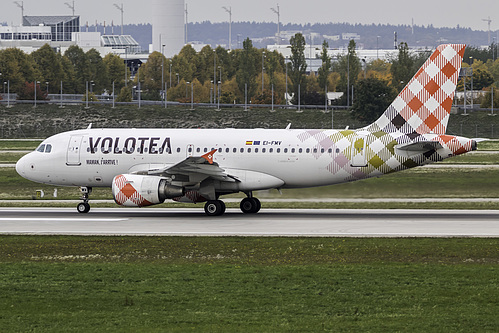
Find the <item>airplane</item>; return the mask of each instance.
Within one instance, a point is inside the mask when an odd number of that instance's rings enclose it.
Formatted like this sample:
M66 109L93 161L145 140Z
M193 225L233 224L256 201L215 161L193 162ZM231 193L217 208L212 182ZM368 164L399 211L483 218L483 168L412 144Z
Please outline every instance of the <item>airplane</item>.
M82 201L77 206L77 212L88 213L90 209L89 198L93 187L111 187L115 202L119 205L131 207L142 207L160 204L169 199L179 202L205 203L204 209L207 216L219 216L225 213L225 203L219 198L225 195L242 192L247 196L239 203L242 213L253 214L260 210L262 204L252 193L259 190L314 187L354 181L383 175L435 162L477 149L477 140L445 134L449 118L465 48L463 44L443 44L437 48L378 120L368 126L356 130L298 129L167 129L107 129L89 128L57 134L43 141L36 150L22 157L16 164L16 171L25 179L52 185L81 187Z

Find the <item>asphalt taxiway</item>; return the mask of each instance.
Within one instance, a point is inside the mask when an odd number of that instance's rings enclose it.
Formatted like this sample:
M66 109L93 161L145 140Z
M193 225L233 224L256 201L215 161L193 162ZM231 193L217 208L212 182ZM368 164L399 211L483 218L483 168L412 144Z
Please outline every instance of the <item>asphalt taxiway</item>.
M350 210L341 209L321 210L302 209L298 210L286 209L266 209L255 215L246 215L235 209L228 209L225 215L220 217L207 217L201 206L196 209L161 209L157 208L141 209L109 208L93 208L89 214L78 214L74 208L0 208L0 234L74 235L133 235L186 236L294 236L323 237L499 237L499 211L483 210Z

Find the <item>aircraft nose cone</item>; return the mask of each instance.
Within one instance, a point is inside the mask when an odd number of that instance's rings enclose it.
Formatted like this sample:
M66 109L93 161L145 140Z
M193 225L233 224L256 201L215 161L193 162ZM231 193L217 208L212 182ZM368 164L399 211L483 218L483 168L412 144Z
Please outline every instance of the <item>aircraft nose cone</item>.
M16 168L16 171L20 176L25 177L26 173L26 169L27 159L25 155L24 157L23 157L17 161L15 168Z

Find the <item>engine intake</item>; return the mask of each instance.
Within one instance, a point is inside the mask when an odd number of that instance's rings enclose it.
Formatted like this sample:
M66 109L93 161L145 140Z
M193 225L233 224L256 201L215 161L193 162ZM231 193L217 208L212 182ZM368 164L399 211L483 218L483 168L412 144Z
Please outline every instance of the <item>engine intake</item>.
M114 178L112 184L112 191L115 202L120 205L130 207L144 207L163 203L167 199L171 199L183 196L186 190L182 187L173 186L169 184L167 179L162 177L143 175L125 174L123 175L119 175Z

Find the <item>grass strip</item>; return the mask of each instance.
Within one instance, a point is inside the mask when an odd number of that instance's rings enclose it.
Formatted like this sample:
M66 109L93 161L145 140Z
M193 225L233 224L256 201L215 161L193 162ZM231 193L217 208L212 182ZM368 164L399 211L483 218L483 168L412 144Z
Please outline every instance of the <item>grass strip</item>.
M241 332L400 331L429 332L456 331L496 331L499 326L498 283L499 239L409 239L274 238L140 237L83 237L1 236L0 242L0 325L3 331L35 331L54 332L91 331L178 332L193 331Z

